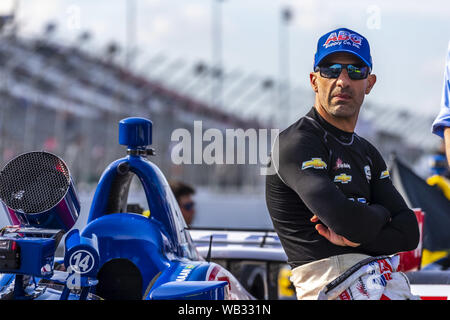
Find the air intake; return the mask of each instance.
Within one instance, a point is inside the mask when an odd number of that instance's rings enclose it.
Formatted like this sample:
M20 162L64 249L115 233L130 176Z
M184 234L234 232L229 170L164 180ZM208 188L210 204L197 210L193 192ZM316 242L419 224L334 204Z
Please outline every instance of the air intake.
M75 223L79 215L80 207L69 171L64 161L55 155L47 152L31 152L20 155L8 162L0 173L0 198L6 206L8 215L11 223L29 227L69 230Z

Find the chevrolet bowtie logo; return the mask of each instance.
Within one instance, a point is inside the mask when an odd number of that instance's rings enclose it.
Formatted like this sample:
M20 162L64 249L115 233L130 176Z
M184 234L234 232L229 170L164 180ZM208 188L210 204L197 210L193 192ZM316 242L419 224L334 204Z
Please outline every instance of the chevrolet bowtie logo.
M313 158L310 160L306 161L302 163L302 170L309 168L320 169L325 169L327 168L327 164L320 158Z
M387 170L386 170L382 172L380 176L380 179L384 179L385 178L390 177L389 171Z
M334 181L335 182L339 182L345 184L351 181L352 179L352 177L348 175L347 175L344 173L341 174L337 176L335 176Z

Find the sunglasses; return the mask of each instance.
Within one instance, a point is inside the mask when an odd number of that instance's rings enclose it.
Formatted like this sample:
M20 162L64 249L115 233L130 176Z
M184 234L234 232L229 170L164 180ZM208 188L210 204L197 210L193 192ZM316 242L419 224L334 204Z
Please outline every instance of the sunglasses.
M353 80L357 80L366 79L370 72L370 68L367 66L349 64L331 63L329 64L324 64L315 68L315 72L320 71L320 75L325 78L329 78L334 79L339 77L341 73L343 68L346 68L349 78Z
M194 208L195 204L194 202L189 202L184 204L183 203L182 208L183 208L188 211L192 210Z

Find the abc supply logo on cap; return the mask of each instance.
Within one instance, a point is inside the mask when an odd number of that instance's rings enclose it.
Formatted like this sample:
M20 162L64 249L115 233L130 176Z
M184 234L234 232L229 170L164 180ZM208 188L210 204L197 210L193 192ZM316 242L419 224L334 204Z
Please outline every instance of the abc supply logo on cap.
M334 32L331 33L326 41L323 45L326 48L336 45L341 44L352 45L358 48L359 50L361 43L362 45L362 37L356 34L344 30L340 30L338 33Z

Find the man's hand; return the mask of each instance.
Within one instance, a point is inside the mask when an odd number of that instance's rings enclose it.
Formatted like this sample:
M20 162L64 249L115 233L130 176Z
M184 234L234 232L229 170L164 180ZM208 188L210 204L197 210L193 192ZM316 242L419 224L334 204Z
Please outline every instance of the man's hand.
M346 246L357 247L361 244L352 242L344 237L336 234L334 231L325 226L321 224L316 224L315 228L321 236L325 237L327 240L336 245L342 246ZM319 219L315 214L310 220L311 222L316 223Z

